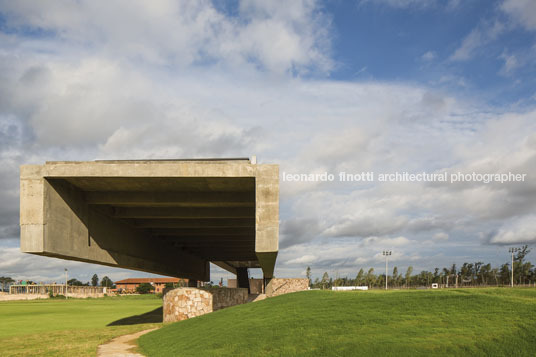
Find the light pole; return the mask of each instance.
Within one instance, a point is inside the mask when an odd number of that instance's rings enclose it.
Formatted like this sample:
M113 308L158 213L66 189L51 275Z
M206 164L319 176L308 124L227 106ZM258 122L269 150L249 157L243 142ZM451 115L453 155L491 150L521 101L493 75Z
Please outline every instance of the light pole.
M521 250L520 248L509 248L509 252L511 253L511 285L512 289L514 285L514 253L515 253Z
M388 287L388 256L392 255L392 251L384 251L381 253L385 256L386 262L386 266L385 273L386 271L385 288L387 291Z
M66 268L64 269L65 273L65 297L67 298L68 281L68 269Z

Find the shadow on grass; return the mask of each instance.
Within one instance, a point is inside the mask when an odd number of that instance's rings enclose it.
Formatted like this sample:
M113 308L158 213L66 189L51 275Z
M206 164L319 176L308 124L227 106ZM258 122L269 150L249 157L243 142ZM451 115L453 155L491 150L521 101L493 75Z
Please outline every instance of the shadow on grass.
M140 315L135 315L120 319L110 323L106 326L113 326L130 325L150 323L163 323L163 309L164 308L160 307L156 309Z

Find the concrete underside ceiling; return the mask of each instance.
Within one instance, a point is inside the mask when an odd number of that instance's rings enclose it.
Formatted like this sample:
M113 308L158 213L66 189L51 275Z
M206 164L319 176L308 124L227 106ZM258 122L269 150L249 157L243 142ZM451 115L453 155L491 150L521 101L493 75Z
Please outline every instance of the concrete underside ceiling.
M260 267L255 254L255 178L209 178L205 177L191 178L86 178L71 177L59 180L66 181L82 191L89 206L114 219L120 220L139 231L152 241L160 241L172 248L176 248L209 261L240 261L243 265L256 268ZM59 181L56 178L47 181Z
M272 277L277 251L278 229L278 174L276 165L256 165L245 162L168 162L145 161L141 162L93 162L79 163L65 162L21 167L21 249L26 252L128 268L199 280L209 280L208 261L234 273L239 267L262 268L267 277ZM43 205L38 213L33 205Z

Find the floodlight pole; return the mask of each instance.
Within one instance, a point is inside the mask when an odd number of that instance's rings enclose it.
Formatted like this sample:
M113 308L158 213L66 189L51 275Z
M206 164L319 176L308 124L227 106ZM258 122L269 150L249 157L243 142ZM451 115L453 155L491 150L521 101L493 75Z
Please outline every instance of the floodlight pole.
M388 255L389 257L392 253L392 251L383 251L382 253L385 257L386 261L385 276L386 276L385 283L385 290L389 289L388 288Z
M63 269L65 270L65 297L67 298L68 281L68 270L67 268Z
M513 289L514 279L514 257L513 248L511 251L511 286Z
M520 248L509 248L509 252L511 253L511 286L513 289L514 285L514 253L520 251Z

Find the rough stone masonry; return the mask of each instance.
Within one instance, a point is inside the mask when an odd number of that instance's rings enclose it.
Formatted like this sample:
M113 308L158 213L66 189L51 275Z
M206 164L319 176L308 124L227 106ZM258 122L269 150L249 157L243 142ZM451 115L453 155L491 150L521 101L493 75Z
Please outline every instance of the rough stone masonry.
M209 288L205 289L193 288L177 288L166 293L164 297L163 308L163 316L164 322L174 322L183 320L198 316L227 307L246 303L248 299L248 289L242 288Z

